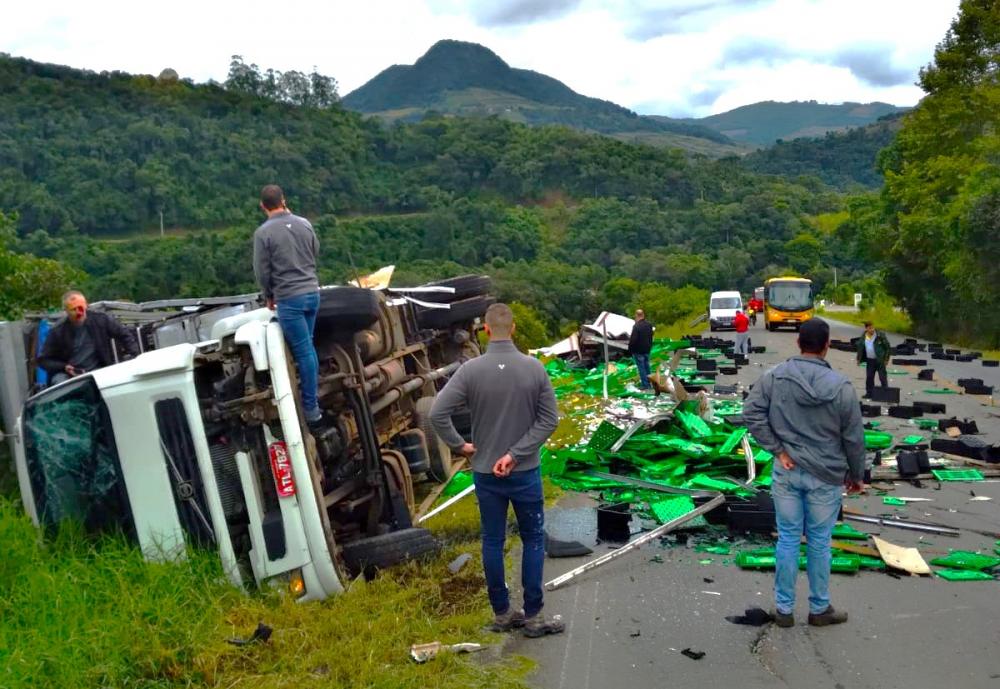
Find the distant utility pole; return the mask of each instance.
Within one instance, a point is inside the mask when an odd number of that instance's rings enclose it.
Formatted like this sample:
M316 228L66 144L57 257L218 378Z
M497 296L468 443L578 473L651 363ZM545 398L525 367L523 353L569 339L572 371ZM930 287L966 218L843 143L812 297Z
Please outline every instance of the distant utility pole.
M834 285L835 289L836 289L838 285L837 274L837 269L835 266L833 269Z
M160 234L161 238L164 237L164 226L163 211L161 208L159 212L160 224Z

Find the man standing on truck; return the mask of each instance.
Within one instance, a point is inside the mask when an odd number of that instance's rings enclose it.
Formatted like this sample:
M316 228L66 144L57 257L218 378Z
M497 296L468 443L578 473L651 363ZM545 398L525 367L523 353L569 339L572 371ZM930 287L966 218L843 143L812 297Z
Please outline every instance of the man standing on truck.
M772 494L778 533L775 582L776 624L780 627L794 626L795 585L803 530L807 539L807 571L810 591L808 623L813 626L823 626L847 622L847 612L835 611L830 604L831 535L840 510L844 486L850 494L862 492L865 458L864 431L857 396L849 380L824 361L829 348L829 325L821 319L813 318L801 324L798 341L801 353L765 373L753 387L744 405L743 417L749 430L762 446L776 457L772 472Z
M67 317L51 329L45 340L38 364L49 374L49 384L54 385L76 376L117 363L117 358L112 343L117 346L123 359L138 356L139 348L134 334L111 316L101 312L89 312L87 299L80 291L72 290L63 294L62 302Z
M631 332L628 348L628 352L632 355L637 367L640 379L640 389L646 390L651 388L649 379L650 371L650 354L652 346L654 327L646 320L644 311L640 309L635 311L635 323Z
M316 268L319 251L319 241L309 220L292 214L288 208L282 189L274 184L263 187L260 197L260 207L269 218L254 232L254 272L268 308L275 310L286 341L298 367L302 405L307 423L312 429L321 423L322 415L318 402L318 358L313 341L313 337L320 299Z
M481 518L482 554L489 599L495 615L491 631L506 631L523 626L525 636L533 638L564 631L563 622L543 616L543 565L545 553L543 503L539 450L558 424L558 413L553 388L540 361L519 353L512 340L515 327L511 310L506 304L493 304L485 313L485 328L491 342L486 353L463 364L437 396L431 412L431 421L439 436L454 450L471 458L474 482ZM505 577L504 550L509 504L513 506L523 547L521 573L524 596L524 611L511 608ZM472 443L466 443L452 423L452 414L467 406L472 416Z
M885 334L876 330L871 321L865 321L864 326L864 332L857 342L857 362L859 366L865 363L866 369L865 398L871 397L875 384L875 377L877 372L882 387L888 387L886 366L890 357L891 346Z

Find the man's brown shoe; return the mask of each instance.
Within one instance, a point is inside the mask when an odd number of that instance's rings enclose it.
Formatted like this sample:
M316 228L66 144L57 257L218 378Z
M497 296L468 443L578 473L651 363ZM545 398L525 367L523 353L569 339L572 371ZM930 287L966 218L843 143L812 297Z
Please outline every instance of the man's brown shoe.
M779 627L786 628L794 627L794 617L792 613L785 614L775 610L774 615L773 615L775 624Z
M541 613L539 613L525 620L523 632L526 637L531 638L536 638L551 634L557 634L565 631L565 625L558 616L551 618L547 618Z
M808 624L812 626L826 626L840 624L847 622L848 618L848 613L835 611L833 607L829 606L823 613L816 614L810 613L808 619Z
M495 615L494 620L487 626L487 630L500 633L513 631L513 629L523 627L525 623L525 617L523 611L524 610L509 608L507 612L503 614Z

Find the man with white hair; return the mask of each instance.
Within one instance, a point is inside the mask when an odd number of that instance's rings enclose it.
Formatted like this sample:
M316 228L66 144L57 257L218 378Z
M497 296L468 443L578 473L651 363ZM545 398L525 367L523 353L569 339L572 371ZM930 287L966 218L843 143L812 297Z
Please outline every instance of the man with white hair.
M101 312L89 310L86 297L78 290L70 290L63 295L62 302L67 317L51 329L45 340L38 363L49 375L50 384L54 385L76 376L117 363L118 359L132 358L139 355L139 347L135 335L111 316ZM117 347L117 356L113 344Z

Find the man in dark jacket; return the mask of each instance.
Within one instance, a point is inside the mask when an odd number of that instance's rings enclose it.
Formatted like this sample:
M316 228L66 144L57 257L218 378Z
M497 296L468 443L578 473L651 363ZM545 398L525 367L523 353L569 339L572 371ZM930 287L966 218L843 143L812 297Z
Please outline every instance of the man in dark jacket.
M876 330L871 321L866 321L864 325L865 329L857 344L857 362L859 366L865 363L866 369L865 398L871 398L875 382L875 377L877 372L882 387L888 387L886 366L891 353L891 346L885 334Z
M50 330L37 363L49 374L51 384L57 384L75 376L114 364L117 360L112 344L116 345L119 357L123 359L138 356L139 352L138 344L134 334L109 315L99 312L89 312L86 297L81 292L73 290L63 295L63 305L68 317Z
M829 346L829 326L825 321L815 318L801 324L798 341L801 353L765 373L753 387L744 405L743 417L748 429L763 447L775 456L771 488L779 537L776 552L776 576L775 581L776 625L790 628L794 623L795 585L803 530L807 539L807 570L810 590L809 625L822 626L847 622L847 613L834 610L830 603L829 587L832 531L838 516L845 484L849 493L859 493L862 488L865 454L863 425L856 393L847 377L832 369L825 359Z
M644 390L652 388L649 381L650 369L650 354L652 346L654 329L651 323L645 319L644 311L640 309L635 312L635 323L631 332L629 343L628 352L632 355L638 369L640 380L640 388Z
M523 626L526 636L534 638L563 631L563 622L543 616L544 509L539 450L558 425L558 410L552 386L544 367L538 360L520 353L512 341L514 325L512 310L505 304L494 304L485 313L485 328L491 342L486 353L463 364L437 396L431 411L431 421L439 437L456 452L470 457L481 518L482 556L489 599L496 617L490 629L500 632ZM524 597L524 611L511 608L505 577L504 548L509 504L513 506L523 547L521 574ZM467 406L472 416L472 443L467 443L454 427L451 415Z

